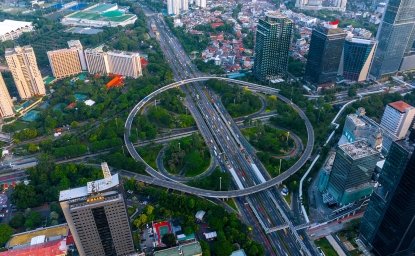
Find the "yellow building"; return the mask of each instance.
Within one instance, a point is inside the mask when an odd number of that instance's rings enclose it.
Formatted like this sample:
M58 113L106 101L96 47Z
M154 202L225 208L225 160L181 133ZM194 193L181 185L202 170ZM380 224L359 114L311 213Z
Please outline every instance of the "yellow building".
M28 99L34 96L42 96L46 94L45 86L40 72L37 63L35 55L32 46L24 46L22 47L9 48L5 50L5 56L7 64L11 72L17 88L19 95L23 99Z
M9 117L13 117L14 115L13 107L13 103L8 91L8 90L1 74L0 72L0 118Z
M79 56L78 50L75 48L68 49L62 49L50 51L47 52L48 57L51 69L55 78L59 79L78 74L82 72L82 68Z

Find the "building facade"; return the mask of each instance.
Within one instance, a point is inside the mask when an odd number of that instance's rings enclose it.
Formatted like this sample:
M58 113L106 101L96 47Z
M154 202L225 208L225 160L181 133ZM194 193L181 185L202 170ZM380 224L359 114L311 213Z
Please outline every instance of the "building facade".
M380 78L383 76L393 74L399 70L404 56L412 49L415 35L415 0L395 0L388 2L382 22L378 30L377 37L378 45L370 73L376 78Z
M70 49L61 49L52 51L48 51L47 54L52 72L55 78L59 79L67 77L78 74L82 72L82 68L78 51L75 47Z
M45 86L40 72L37 63L35 55L32 47L28 46L9 48L5 50L5 56L7 64L11 72L18 91L19 95L21 99L28 99L34 96L42 96L46 94Z
M89 73L94 74L100 74L104 75L111 74L115 74L133 78L137 78L142 76L141 58L139 53L128 52L118 51L111 51L105 52L101 47L93 49L85 49L85 56Z
M128 77L137 78L142 75L142 71L140 57L139 53L135 53L116 51L108 52L108 59L109 69L111 73L121 75Z
M13 107L13 103L1 73L0 74L0 118L13 117L14 115Z
M87 70L87 65L83 49L83 47L80 41L78 40L71 40L67 42L69 48L73 48L77 50L78 52L78 54L81 65L82 70Z
M368 77L370 68L374 55L376 47L376 42L372 40L360 39L356 38L346 39L344 44L342 56L339 69L339 74L348 80L362 82L360 81L365 81Z
M399 139L401 139L405 137L414 119L415 115L415 108L403 101L396 101L398 102L389 103L386 107L383 115L381 121L381 126L386 128L392 133Z
M305 79L312 83L318 84L322 84L330 82L335 82L338 72L344 44L345 40L347 34L342 29L338 28L338 20L317 28L313 29L307 61L305 73Z
M288 66L288 56L293 30L293 22L285 16L276 12L267 12L265 19L260 19L257 26L256 36L255 51L254 74L257 79L264 82L265 81L273 80L286 74Z
M371 197L367 208L361 222L360 231L360 239L372 250L374 254L379 256L402 255L415 255L415 190L413 189L415 185L415 162L414 145L415 141L401 140L393 143L385 162L378 181L382 185L377 187Z
M104 179L91 182L88 182L87 186L63 191L60 192L60 204L74 239L77 248L81 256L108 256L129 255L135 252L124 196L122 192L122 184L120 183L118 174L112 176L110 175L104 175Z
M332 197L336 203L340 205L346 205L371 194L373 188L372 177L376 164L380 157L379 151L373 149L365 140L361 140L353 143L345 144L338 147L336 155L327 185L327 192L325 201L329 202Z
M167 0L168 14L171 15L176 15L180 14L181 4L181 0Z
M106 52L104 52L102 48L96 48L92 49L85 49L84 53L85 55L88 71L89 73L94 74L100 74L105 75L109 73L110 73L108 61L108 56Z

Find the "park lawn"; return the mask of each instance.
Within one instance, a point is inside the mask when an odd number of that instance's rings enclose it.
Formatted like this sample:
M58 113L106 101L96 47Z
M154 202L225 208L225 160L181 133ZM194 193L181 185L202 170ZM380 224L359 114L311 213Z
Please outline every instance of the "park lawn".
M327 256L338 256L337 252L334 249L326 238L322 238L315 241L316 246L321 248L321 249L325 254Z
M156 159L162 147L162 145L152 145L150 146L146 146L137 148L137 150L141 157L152 167L156 169L157 169Z
M225 201L229 206L238 211L238 209L233 198L229 198L231 199L228 199Z
M253 127L242 129L243 134L254 147L258 150L269 153L274 156L280 156L284 155L291 150L294 146L294 141L289 137L287 141L287 132L267 125L259 124Z
M291 206L291 193L287 194L289 195L284 196L284 198L290 208Z
M166 149L163 161L164 161L164 165L167 171L173 174L182 174L187 177L191 177L196 176L204 172L209 166L211 159L211 157L208 149L202 138L199 134L194 134L194 135L176 140L172 141Z

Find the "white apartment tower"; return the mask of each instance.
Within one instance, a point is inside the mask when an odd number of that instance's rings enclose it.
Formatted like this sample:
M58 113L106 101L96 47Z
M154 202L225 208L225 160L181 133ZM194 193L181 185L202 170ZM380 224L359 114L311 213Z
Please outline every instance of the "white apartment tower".
M110 73L122 75L128 77L137 78L142 75L140 56L138 53L134 53L118 51L112 51L108 53L108 61Z
M399 140L405 137L414 119L415 113L415 108L403 101L398 101L396 102L390 103L387 105L381 120L381 126L387 129L395 135Z
M19 95L22 99L28 99L34 96L42 96L46 94L45 86L40 72L37 63L35 55L32 46L24 46L22 47L8 48L5 52L5 56L7 64L11 72L17 88Z
M187 11L189 8L189 1L187 0L182 0L180 1L181 3L181 8L179 8L183 11Z
M206 8L206 0L195 0L195 2L196 6L197 6L201 8Z
M13 107L13 103L8 91L8 90L1 74L0 72L0 118L11 117L15 116L14 115Z
M128 77L137 78L142 75L141 60L139 53L128 52L118 51L112 51L104 52L101 46L94 49L85 49L85 55L89 73L96 74L101 74L105 75L110 74L115 74L124 76Z
M101 46L101 48L89 49L84 50L88 71L89 73L94 74L101 74L105 75L109 73L110 73L107 53L103 51Z
M183 0L167 0L168 12L169 15L176 15L180 14L181 2Z

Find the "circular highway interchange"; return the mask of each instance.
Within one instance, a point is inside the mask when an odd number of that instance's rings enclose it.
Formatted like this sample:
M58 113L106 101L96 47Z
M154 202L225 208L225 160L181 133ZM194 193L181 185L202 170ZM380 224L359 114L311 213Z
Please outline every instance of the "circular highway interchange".
M164 186L184 192L201 196L216 198L229 198L249 195L255 193L262 191L279 184L295 173L307 162L311 155L314 143L314 131L310 121L301 109L287 98L279 94L277 89L243 81L222 77L214 77L207 76L188 79L172 83L156 90L148 95L136 104L128 116L125 124L124 141L127 148L130 154L136 161L140 161L144 163L146 167L146 172L155 179L146 179L147 182L152 182L157 185ZM303 120L305 124L307 132L307 143L303 153L296 163L283 173L263 183L253 186L238 190L220 191L207 190L193 187L183 184L159 172L149 165L138 153L130 139L132 125L135 117L143 106L153 99L154 97L163 92L186 84L210 80L211 79L221 80L247 87L252 90L276 95L280 100L290 105L299 115ZM157 178L159 182L154 182Z

